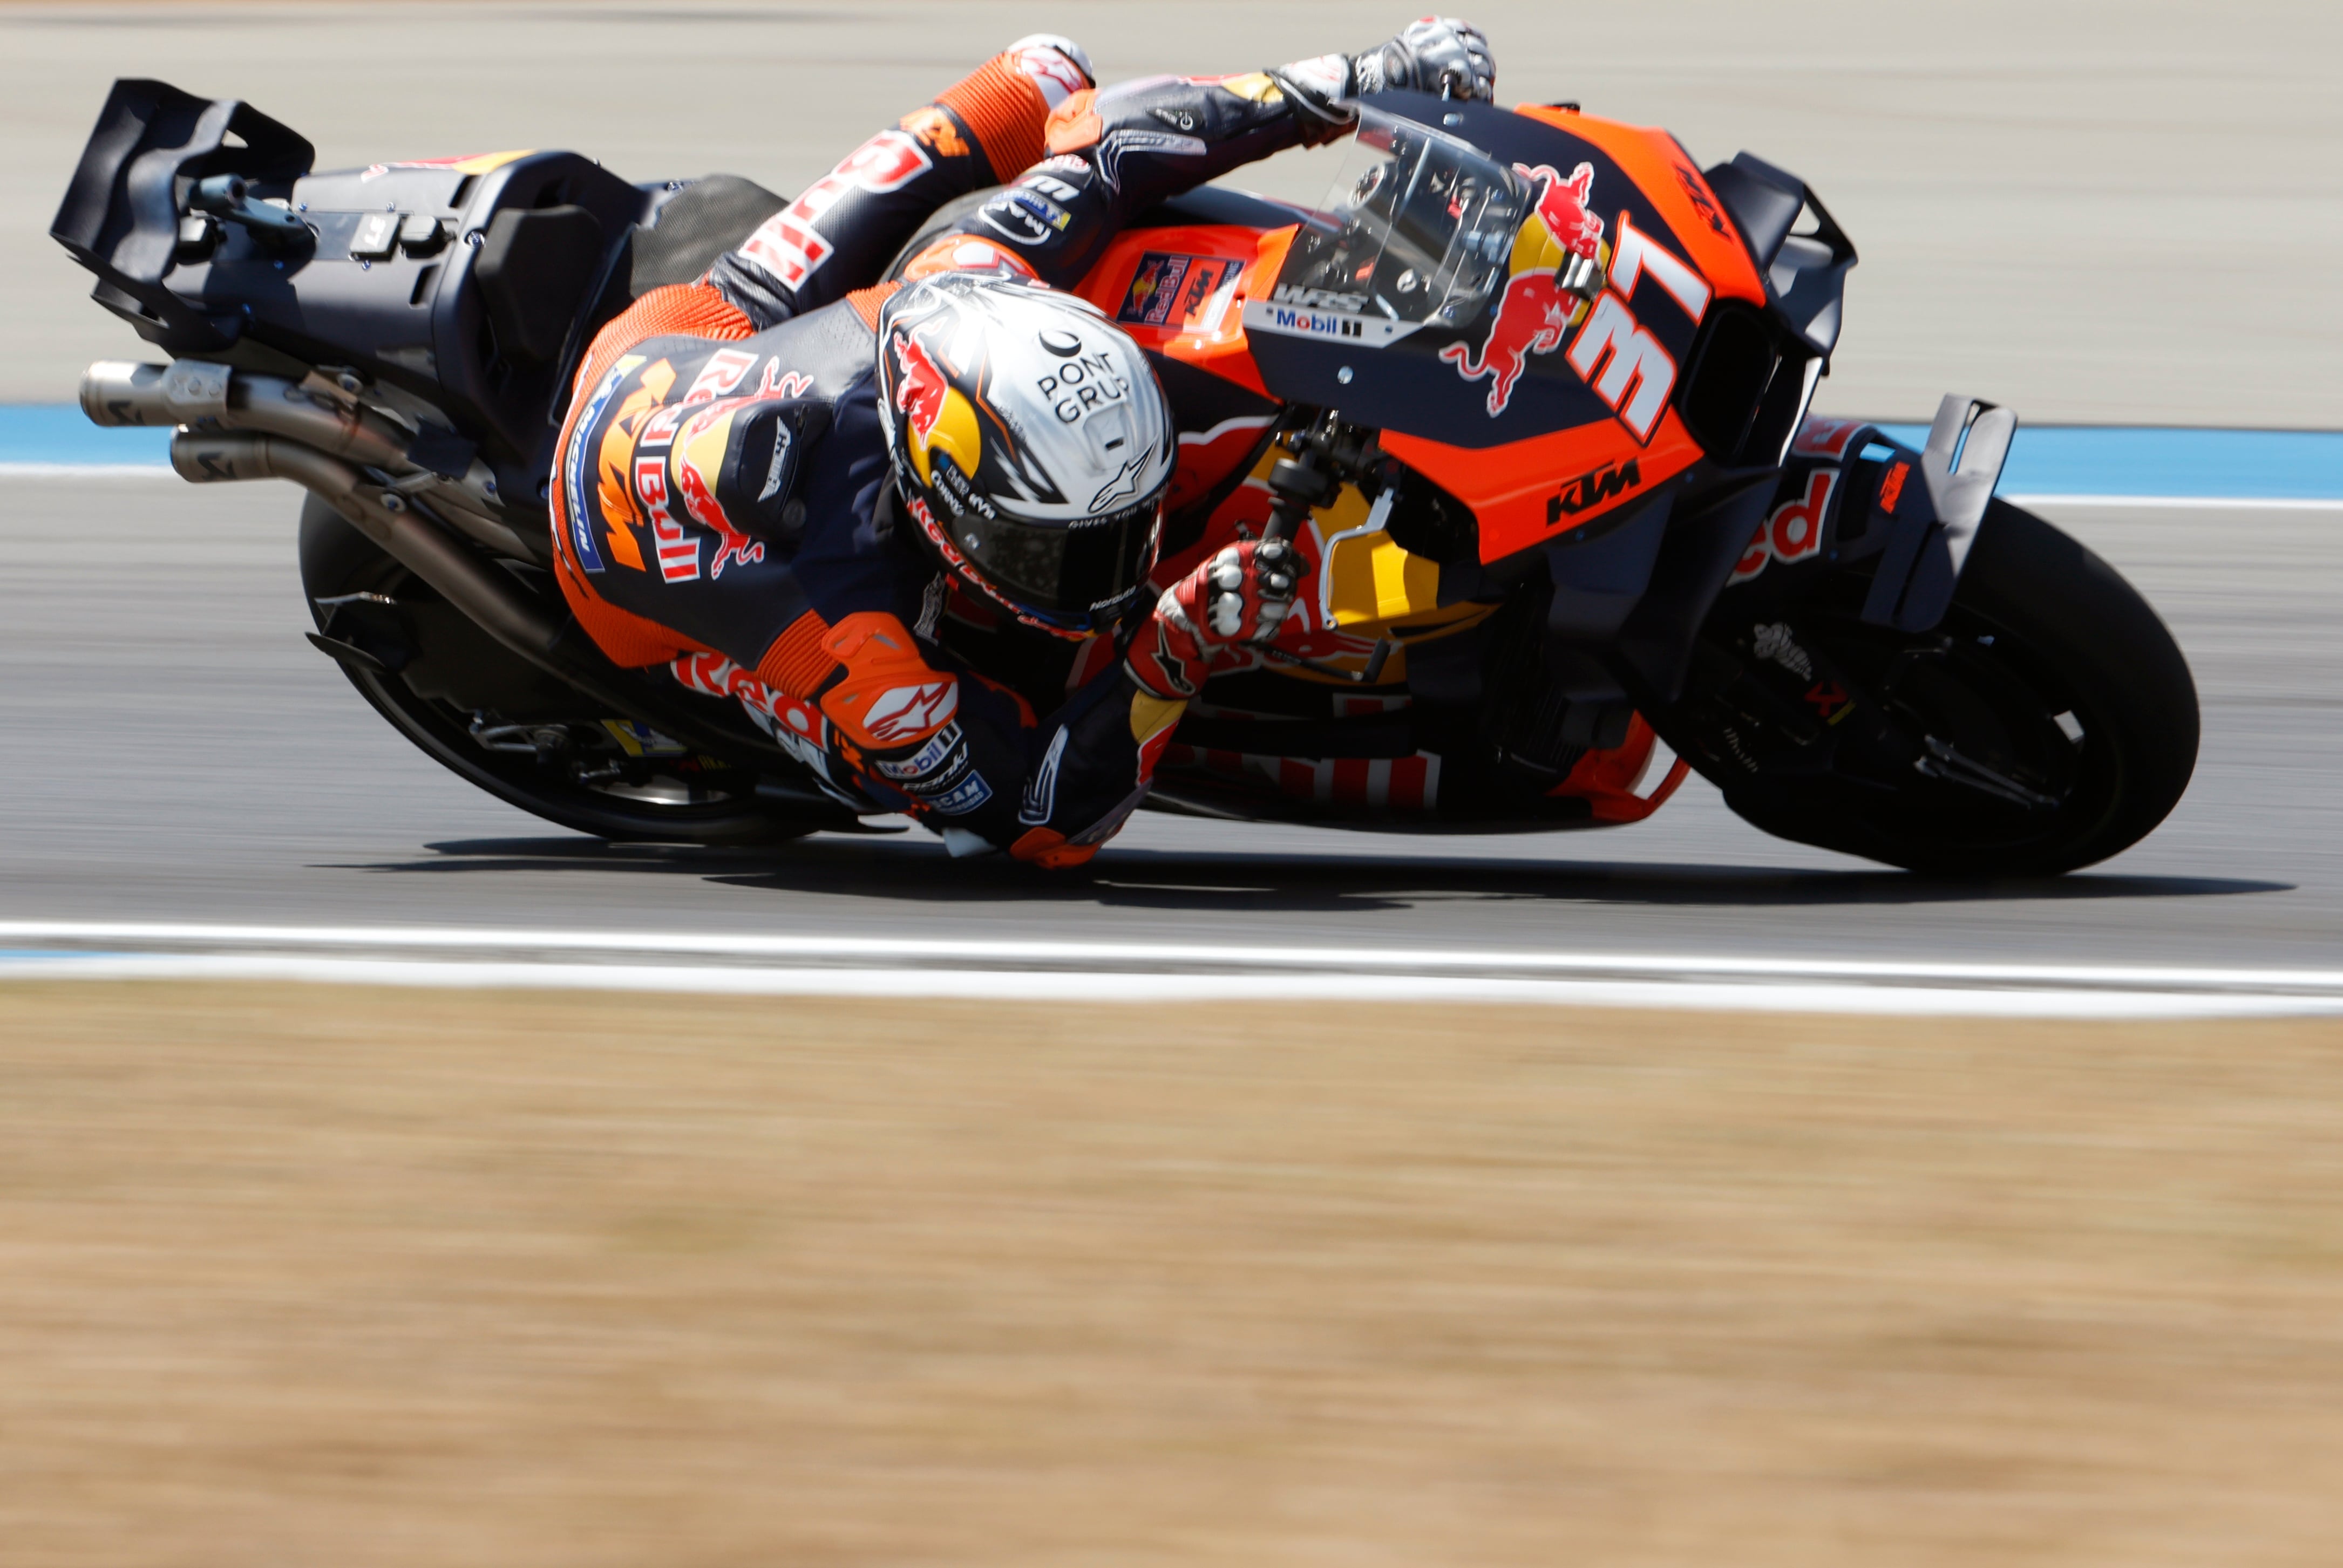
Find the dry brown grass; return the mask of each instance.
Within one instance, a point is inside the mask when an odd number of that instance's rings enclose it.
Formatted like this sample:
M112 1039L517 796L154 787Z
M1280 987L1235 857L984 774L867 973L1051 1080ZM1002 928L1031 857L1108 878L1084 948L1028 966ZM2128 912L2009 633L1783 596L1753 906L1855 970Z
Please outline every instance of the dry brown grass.
M1126 1018L1051 1010L217 986L12 986L0 994L0 1552L8 1564L559 1565L849 1563L1855 1564L2333 1563L2343 1529L2343 1025L2057 1026L1498 1010L1151 1008Z

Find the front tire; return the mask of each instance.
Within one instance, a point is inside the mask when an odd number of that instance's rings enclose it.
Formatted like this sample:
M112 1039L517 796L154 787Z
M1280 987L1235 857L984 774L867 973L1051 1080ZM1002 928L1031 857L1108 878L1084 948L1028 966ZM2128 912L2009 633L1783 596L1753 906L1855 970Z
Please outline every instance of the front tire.
M1980 528L1949 612L1935 633L1916 637L1863 624L1858 613L1868 578L1832 573L1799 599L1753 617L1728 590L1704 636L1735 642L1775 696L1826 722L1829 689L1815 707L1816 683L1835 680L1854 697L1847 735L1827 747L1828 766L1813 766L1814 745L1785 749L1753 771L1709 749L1711 772L1735 812L1768 833L1921 872L1979 876L2053 875L2097 862L2133 846L2162 822L2187 789L2199 748L2199 712L2193 680L2178 646L2147 603L2107 563L2043 519L1996 500ZM1817 667L1811 679L1782 665L1784 635Z

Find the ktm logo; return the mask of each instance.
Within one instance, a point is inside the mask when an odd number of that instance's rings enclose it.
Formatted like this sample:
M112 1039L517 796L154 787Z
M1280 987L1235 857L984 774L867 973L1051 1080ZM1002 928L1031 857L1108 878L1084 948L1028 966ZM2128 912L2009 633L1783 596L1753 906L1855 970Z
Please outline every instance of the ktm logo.
M970 146L960 136L957 125L940 110L931 106L920 109L905 116L898 122L900 127L909 132L920 143L944 157L963 157L970 154Z
M1614 500L1642 484L1638 459L1631 459L1623 465L1614 466L1606 464L1570 480L1547 503L1547 523L1550 528L1559 523L1565 516L1575 517Z
M1704 187L1703 183L1691 169L1682 165L1675 165L1675 173L1684 193L1713 232L1722 236L1727 232L1724 219Z

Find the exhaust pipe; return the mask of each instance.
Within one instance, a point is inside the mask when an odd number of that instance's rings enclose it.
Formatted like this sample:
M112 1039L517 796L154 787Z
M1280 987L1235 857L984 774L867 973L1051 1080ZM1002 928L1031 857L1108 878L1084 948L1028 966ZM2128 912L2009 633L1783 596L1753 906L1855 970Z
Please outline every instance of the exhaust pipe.
M105 360L89 366L79 390L81 407L87 417L99 426L116 427L196 424L225 415L233 370L227 366L183 359L167 366Z
M476 456L459 478L414 456L421 438L354 400L317 389L316 385L201 361L179 360L166 366L115 360L90 365L80 386L80 405L93 423L112 427L186 426L198 430L254 429L281 436L357 465L402 474L429 472L443 481L433 487L452 524L488 547L546 565L546 555L501 517L493 471Z
M625 690L628 676L568 635L571 626L521 592L509 577L452 539L400 491L369 481L350 465L296 441L264 433L183 430L172 439L173 469L192 483L213 483L269 478L289 479L325 499L345 519L511 651L619 715L639 720L708 755L736 758L759 769L769 763L743 755L739 742Z
M303 443L264 433L186 431L174 437L169 454L176 472L192 483L209 483L268 478L291 479L325 499L354 527L521 657L575 683L580 673L559 663L551 650L565 628L514 588L498 582L496 571L449 538L397 490L366 481L355 467Z
M96 424L113 426L186 426L196 427L256 428L292 437L329 455L395 472L417 467L406 454L411 437L389 421L351 401L329 397L284 377L234 370L226 365L181 359L166 366L116 361L94 363L85 373L79 391L82 408Z

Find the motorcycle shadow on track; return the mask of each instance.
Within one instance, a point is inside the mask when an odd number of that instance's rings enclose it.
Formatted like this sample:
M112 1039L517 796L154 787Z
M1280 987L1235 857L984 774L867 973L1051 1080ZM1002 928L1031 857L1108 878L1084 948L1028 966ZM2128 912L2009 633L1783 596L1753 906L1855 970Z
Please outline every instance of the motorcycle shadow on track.
M924 838L873 840L815 838L776 849L743 849L613 843L567 837L434 842L429 859L349 867L385 874L680 876L739 889L791 895L844 895L946 905L1012 901L1160 909L1249 909L1296 913L1356 912L1442 900L1697 907L1875 906L2191 898L2293 891L2293 884L2246 879L2088 873L2031 879L1956 879L1884 869L1788 869L1682 863L1236 852L1183 853L1136 849L1111 851L1078 871L1043 872L1000 859L956 863Z

